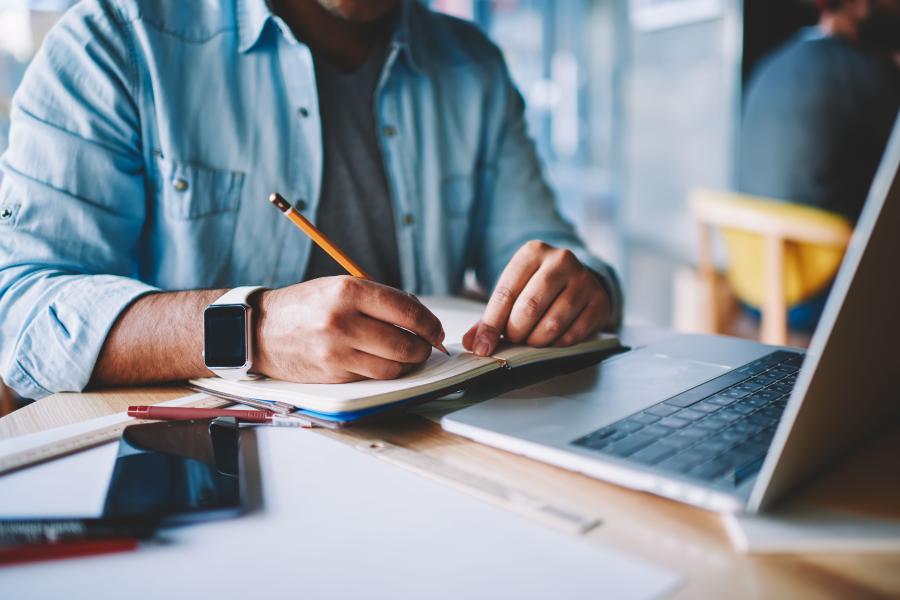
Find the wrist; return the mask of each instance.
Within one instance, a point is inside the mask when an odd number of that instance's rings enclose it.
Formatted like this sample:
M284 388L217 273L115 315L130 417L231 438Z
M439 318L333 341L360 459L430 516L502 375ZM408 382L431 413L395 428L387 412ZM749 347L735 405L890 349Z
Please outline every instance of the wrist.
M252 309L251 333L253 340L253 371L264 375L268 373L268 353L265 342L269 337L264 333L270 320L273 290L260 290L250 298L249 303Z

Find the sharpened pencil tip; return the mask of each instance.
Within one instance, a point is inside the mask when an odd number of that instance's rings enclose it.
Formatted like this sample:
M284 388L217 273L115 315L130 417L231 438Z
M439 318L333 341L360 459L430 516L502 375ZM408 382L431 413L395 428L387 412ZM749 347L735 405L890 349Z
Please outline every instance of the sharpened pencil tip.
M448 356L450 356L450 353L445 347L442 343L439 343L435 345L435 349L436 348Z

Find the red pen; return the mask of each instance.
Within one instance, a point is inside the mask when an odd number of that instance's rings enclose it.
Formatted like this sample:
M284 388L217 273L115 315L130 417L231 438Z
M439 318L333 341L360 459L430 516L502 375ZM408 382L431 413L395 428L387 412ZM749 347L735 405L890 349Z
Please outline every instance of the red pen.
M91 539L63 542L0 547L0 566L19 564L49 560L130 551L137 549L140 540L133 538L115 538L113 539Z
M279 414L272 411L260 410L207 409L203 408L152 406L129 406L127 412L129 416L141 419L160 420L181 420L223 417L233 417L242 422L266 424L278 426L309 427L313 426L312 422L301 417L289 414Z

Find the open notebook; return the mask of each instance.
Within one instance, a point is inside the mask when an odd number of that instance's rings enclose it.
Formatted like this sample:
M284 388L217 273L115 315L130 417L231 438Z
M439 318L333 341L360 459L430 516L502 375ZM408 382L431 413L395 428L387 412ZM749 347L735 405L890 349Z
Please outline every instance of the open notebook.
M505 345L491 357L478 357L465 350L459 342L466 328L479 319L483 306L473 302L434 298L422 300L441 320L444 325L450 357L434 350L425 364L402 377L394 380L368 380L339 384L304 384L268 379L248 381L229 381L215 377L191 380L190 385L212 394L235 400L252 400L285 403L296 407L307 415L330 421L345 422L371 414L379 409L425 397L434 397L438 392L450 393L462 388L464 384L490 372L502 369L510 369L550 360L613 349L620 345L618 338L612 335L603 335L567 348L535 348L519 345Z

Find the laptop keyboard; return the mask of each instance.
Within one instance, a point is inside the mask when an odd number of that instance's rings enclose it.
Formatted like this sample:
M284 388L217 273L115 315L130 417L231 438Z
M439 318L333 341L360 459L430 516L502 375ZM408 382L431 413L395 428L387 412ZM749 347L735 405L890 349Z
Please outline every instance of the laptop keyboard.
M777 351L575 440L573 444L599 452L672 472L721 487L732 488L758 473L802 364L803 354L785 351Z

